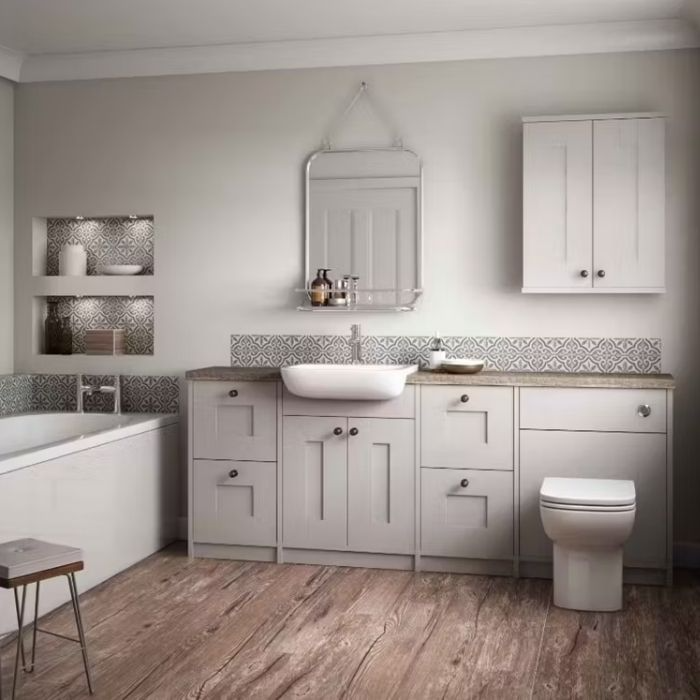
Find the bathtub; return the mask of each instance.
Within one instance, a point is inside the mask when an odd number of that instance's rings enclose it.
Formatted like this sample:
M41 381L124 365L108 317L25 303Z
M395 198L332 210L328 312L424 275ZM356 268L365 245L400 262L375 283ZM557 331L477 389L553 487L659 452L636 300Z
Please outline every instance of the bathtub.
M177 538L179 454L179 420L177 415L41 413L0 418L0 541L29 537L78 546L83 549L86 570L78 575L79 590L85 591L146 557ZM60 580L42 585L40 615L69 600L67 583ZM0 590L0 635L16 627L12 593Z

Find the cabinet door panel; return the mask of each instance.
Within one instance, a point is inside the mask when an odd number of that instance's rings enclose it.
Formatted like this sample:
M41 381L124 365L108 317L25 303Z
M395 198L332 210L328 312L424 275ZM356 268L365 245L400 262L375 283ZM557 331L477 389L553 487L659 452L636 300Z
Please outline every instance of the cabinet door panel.
M292 547L328 549L347 549L347 420L343 418L305 417L284 417L283 429L283 539L285 546ZM342 428L342 434L338 436L333 433L336 428Z
M529 123L524 126L523 232L524 236L523 262L524 266L524 288L590 288L592 283L592 215L591 208L592 186L592 123L588 120L563 122ZM588 272L587 278L580 275L583 269Z
M349 420L349 428L358 430L358 435L348 437L348 547L353 551L407 554L414 552L414 490L415 470L414 421L404 419L354 419Z
M542 527L539 509L539 492L543 479L548 476L557 477L628 479L634 480L636 492L636 512L634 530L625 548L625 564L654 567L665 566L666 554L666 435L657 434L607 433L521 430L520 435L521 454L520 477L520 533L522 558L547 560L551 558L552 546Z
M277 384L270 382L214 382L197 382L194 387L193 428L195 458L248 460L257 461L275 461L277 457Z
M513 389L508 387L438 386L425 386L421 394L422 448L421 466L509 470L513 468Z
M594 287L599 288L663 288L665 283L664 239L665 223L665 124L663 118L651 119L620 119L596 121L594 125L594 224ZM604 277L597 276L600 269L606 273Z
M277 505L276 474L277 463L195 460L193 466L193 490L194 540L199 543L216 544L271 546L276 545L276 509Z
M500 559L512 558L514 550L513 531L513 478L511 473L505 472L422 468L421 473L421 500L422 504L421 551L423 555L467 558ZM462 487L463 480L468 483Z

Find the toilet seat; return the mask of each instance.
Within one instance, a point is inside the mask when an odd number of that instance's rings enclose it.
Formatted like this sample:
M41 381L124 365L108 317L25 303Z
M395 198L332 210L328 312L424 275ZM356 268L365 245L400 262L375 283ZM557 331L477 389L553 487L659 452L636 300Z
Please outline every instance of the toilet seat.
M543 481L540 491L540 504L545 507L574 510L606 511L629 510L634 508L636 500L634 482L629 480L547 477Z
M635 511L636 504L623 505L619 506L597 506L582 504L564 504L547 501L540 499L540 507L552 510L578 512L620 512Z

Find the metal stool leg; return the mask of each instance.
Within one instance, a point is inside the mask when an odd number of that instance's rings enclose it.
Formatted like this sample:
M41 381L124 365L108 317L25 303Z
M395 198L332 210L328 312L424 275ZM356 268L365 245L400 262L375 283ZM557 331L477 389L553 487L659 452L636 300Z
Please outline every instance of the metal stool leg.
M77 586L74 573L67 575L70 591L81 648L85 670L89 692L93 694L93 687L88 656L87 646L81 614Z
M18 623L18 628L22 627L20 620L20 604L19 600L18 589L14 588L13 590L15 603L17 621ZM22 639L21 650L21 656L23 669L27 668L26 667L26 660L24 644ZM22 605L24 605L24 597L26 594L26 590L27 586L23 586L23 601ZM23 615L22 618L23 621Z
M27 669L25 663L25 671L28 673L32 673L35 667L36 645L37 638L39 610L40 590L40 583L39 580L36 584L35 597L35 606L33 628L32 650L31 657L31 666Z
M17 647L15 659L13 679L12 692L11 698L14 700L16 695L16 690L19 668L20 658L24 656L23 635L23 628L26 599L26 585L23 586L21 606L18 603L18 630Z

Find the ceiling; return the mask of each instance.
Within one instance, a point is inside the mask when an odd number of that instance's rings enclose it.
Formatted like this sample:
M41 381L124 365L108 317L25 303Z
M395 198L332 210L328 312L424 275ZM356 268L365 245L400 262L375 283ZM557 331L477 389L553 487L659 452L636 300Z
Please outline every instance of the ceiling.
M88 53L101 55L105 52L194 47L215 49L263 44L280 47L281 42L320 41L358 39L390 35L394 37L427 37L430 33L445 32L482 33L486 30L508 31L514 28L532 28L556 25L579 26L629 22L652 28L660 38L660 30L677 32L690 15L688 7L700 0L0 0L0 46L15 64L29 63L31 79L44 75L57 80L47 68L49 59L67 66L66 55L72 56L70 66L78 65L76 55Z

